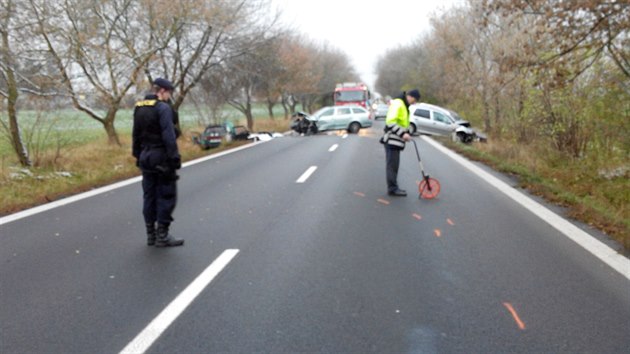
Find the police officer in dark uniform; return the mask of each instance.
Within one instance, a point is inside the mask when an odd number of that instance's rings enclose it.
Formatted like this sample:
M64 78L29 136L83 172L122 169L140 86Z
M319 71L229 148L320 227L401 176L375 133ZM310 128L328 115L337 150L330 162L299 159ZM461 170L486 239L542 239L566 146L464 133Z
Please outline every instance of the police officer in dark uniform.
M174 112L168 102L174 89L172 83L165 79L159 78L153 82L151 93L143 100L136 103L134 114L132 154L136 159L137 166L142 170L143 180L144 203L143 210L147 234L147 242L148 246L165 247L183 246L184 240L175 238L169 234L169 227L173 220L172 214L176 205L176 182L178 178L176 171L181 168L181 160L176 141L176 133L174 123Z

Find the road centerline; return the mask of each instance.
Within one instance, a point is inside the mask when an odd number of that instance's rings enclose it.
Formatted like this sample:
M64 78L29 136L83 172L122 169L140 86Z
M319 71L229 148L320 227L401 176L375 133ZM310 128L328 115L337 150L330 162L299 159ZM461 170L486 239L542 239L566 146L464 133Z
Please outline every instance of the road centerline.
M317 166L310 166L296 181L296 183L301 184L301 183L305 183L310 177L317 169Z
M156 317L120 352L121 354L142 353L146 352L150 347L160 336L181 314L228 264L239 253L239 249L227 249L216 259L196 278Z
M328 151L330 152L334 152L339 146L338 144L335 144L331 146Z

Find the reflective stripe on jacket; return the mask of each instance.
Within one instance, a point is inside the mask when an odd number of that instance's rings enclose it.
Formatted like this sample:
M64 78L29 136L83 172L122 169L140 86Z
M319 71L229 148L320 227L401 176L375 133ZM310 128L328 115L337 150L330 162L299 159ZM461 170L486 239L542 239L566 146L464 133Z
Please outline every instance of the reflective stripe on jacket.
M405 142L402 138L404 134L408 133L409 121L409 111L402 99L398 98L391 101L386 118L386 133L385 140L388 145L397 147L403 149L405 146Z

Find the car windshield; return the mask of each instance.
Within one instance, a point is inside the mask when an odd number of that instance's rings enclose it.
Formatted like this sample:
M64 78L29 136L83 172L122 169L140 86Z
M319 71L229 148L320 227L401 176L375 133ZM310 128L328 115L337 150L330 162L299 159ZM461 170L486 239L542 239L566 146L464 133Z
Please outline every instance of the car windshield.
M334 113L334 108L330 107L323 107L317 111L311 116L311 120L318 120L327 117L332 116Z
M219 126L214 126L216 127L207 127L205 131L205 133L222 133L223 131L223 127Z
M450 112L451 117L455 119L456 121L458 120L462 120L464 119L455 112L451 110L448 110L449 114Z
M360 90L356 90L358 91L340 91L336 92L336 101L341 102L363 101L366 100L366 91Z

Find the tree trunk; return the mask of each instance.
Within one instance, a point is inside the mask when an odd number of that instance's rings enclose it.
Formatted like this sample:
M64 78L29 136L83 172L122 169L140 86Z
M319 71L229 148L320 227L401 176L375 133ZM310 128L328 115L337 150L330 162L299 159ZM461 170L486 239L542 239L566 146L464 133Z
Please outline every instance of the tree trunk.
M482 100L484 116L484 130L488 133L490 133L492 128L490 113L489 105L488 102L486 89L485 84L482 90Z
M281 101L281 104L283 108L284 112L284 116L285 120L288 120L290 116L289 108L288 108L286 100L283 94Z
M307 95L303 96L301 101L302 109L304 112L308 112L309 111L308 108L309 104L308 102L309 100Z
M8 93L7 102L8 100L7 110L9 121L9 127L11 143L21 165L24 166L32 166L32 163L25 145L22 140L17 117L17 108L18 90L17 83L15 78L13 60L9 47L8 31L2 31L3 50L2 52L6 66L5 70Z
M110 145L116 145L121 146L121 144L117 133L115 129L114 123L117 110L118 108L110 107L105 118L102 123L103 123L106 132L108 137L108 141Z
M293 114L296 112L296 109L299 103L299 100L297 99L293 96L294 97L290 97L289 107L290 109L290 113Z
M497 137L500 137L502 132L501 117L501 109L500 104L499 95L500 94L496 93L495 94L494 101L495 99L494 106L495 106L494 111L494 126L496 127L496 131Z
M253 131L254 125L253 115L251 109L251 105L248 104L248 107L245 113L246 117L247 125L249 131Z
M11 92L13 89L9 89L8 109L10 137L12 145L20 164L23 166L32 166L32 161L31 161L27 150L22 138L18 123L17 117L17 113L15 101L17 98L17 94L13 99Z
M254 124L252 111L251 98L249 94L247 94L246 101L245 112L247 122L247 126L249 131L253 131Z
M174 109L172 110L179 111L179 108L183 103L185 99L185 95L180 94L176 96L178 97L174 100L172 107Z
M270 119L272 119L272 121L275 117L274 116L273 109L276 104L276 101L268 97L267 100L267 106Z

